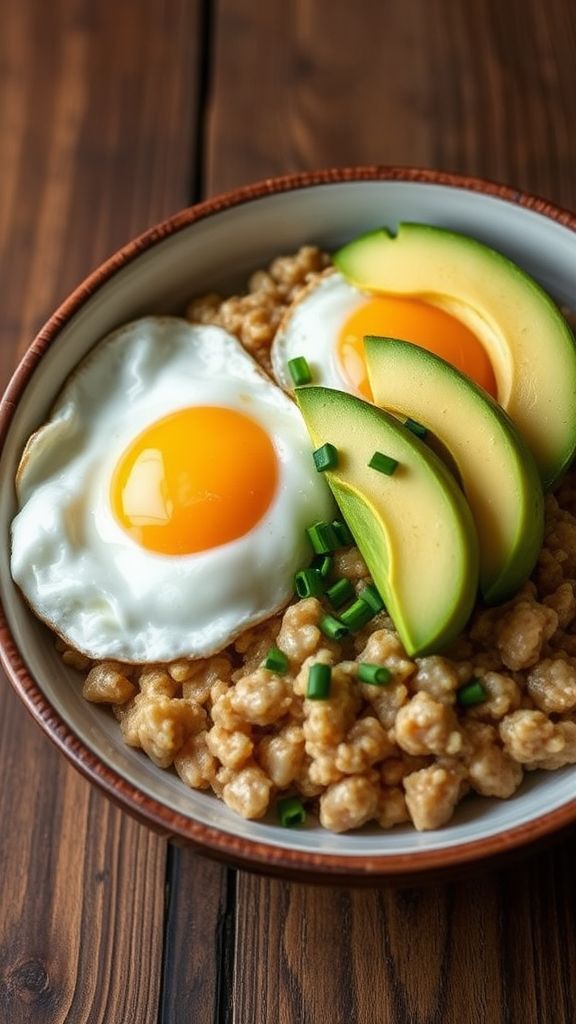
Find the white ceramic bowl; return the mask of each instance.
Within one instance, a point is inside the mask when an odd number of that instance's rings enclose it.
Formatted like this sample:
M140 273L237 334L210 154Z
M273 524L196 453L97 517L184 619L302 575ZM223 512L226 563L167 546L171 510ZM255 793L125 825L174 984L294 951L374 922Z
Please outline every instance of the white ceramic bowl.
M179 214L128 245L93 274L50 319L19 366L0 407L1 478L4 483L0 501L0 591L4 620L0 625L1 659L16 689L43 728L80 769L130 811L162 831L220 857L260 870L319 879L373 880L384 877L405 880L455 870L470 862L500 854L544 837L576 820L576 767L550 773L533 773L511 800L466 799L450 824L437 832L418 833L406 826L385 833L375 828L338 836L311 824L291 831L279 827L273 819L255 822L241 820L210 794L188 790L175 775L157 768L145 755L123 745L117 723L107 711L82 699L77 675L62 665L48 631L33 618L12 581L9 569L9 525L16 507L10 482L26 439L46 415L67 374L101 336L126 321L149 312L181 311L189 297L207 290L242 288L249 272L306 242L330 249L368 229L405 220L425 222L463 231L503 251L533 275L558 301L576 307L576 218L542 201L499 186L437 173L402 169L360 168L307 174L273 180L217 198Z

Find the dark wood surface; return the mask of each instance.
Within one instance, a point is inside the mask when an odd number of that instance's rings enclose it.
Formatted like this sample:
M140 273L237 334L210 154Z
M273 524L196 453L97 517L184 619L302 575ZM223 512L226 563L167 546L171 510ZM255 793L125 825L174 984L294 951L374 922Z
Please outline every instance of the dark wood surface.
M118 245L172 211L204 195L288 170L364 162L428 165L499 178L576 209L576 9L570 0L362 0L269 0L264 6L252 0L54 0L0 0L0 371L3 381L42 321L75 283ZM235 872L171 846L114 809L64 762L28 718L6 683L0 687L0 1023L233 1024L574 1024L576 1017L576 838L565 839L549 852L462 883L394 892L315 889Z

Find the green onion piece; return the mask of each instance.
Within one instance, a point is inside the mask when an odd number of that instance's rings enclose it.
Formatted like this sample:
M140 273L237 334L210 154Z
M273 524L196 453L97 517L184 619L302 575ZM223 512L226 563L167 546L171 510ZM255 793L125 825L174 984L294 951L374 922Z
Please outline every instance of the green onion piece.
M317 700L328 699L330 695L332 666L321 663L315 663L309 668L306 696L308 699Z
M332 526L339 540L340 546L345 547L354 544L354 539L346 523L342 521L337 520L332 523Z
M321 596L324 590L324 582L317 569L309 568L298 571L295 576L295 590L299 597L304 598L313 596L317 597Z
M333 558L327 554L315 556L312 561L310 567L311 568L318 572L323 579L327 579L331 572L333 567Z
M265 668L279 675L285 674L289 665L287 656L277 647L272 646L268 652L264 664Z
M377 686L384 686L391 682L392 674L386 667L367 663L360 663L358 669L358 679L362 682Z
M467 707L482 703L487 699L488 694L481 680L479 679L472 679L458 690L456 695L458 704L463 707Z
M425 438L428 432L427 428L417 421L416 421L409 417L405 420L404 425L406 428L410 430L413 434L422 439Z
M288 369L292 378L294 385L299 386L310 384L312 380L312 376L309 365L305 357L299 356L288 361Z
M314 463L317 471L322 472L336 467L338 463L338 451L336 447L330 443L326 443L313 452Z
M336 609L340 608L355 596L355 592L351 582L343 577L326 590L326 595L332 607Z
M360 629L370 621L374 614L371 608L362 600L358 599L340 614L340 620L349 630L353 632Z
M296 797L289 797L277 800L277 811L280 822L283 827L292 827L303 824L306 819L306 812L301 800Z
M377 451L373 455L368 464L369 467L374 469L383 474L389 476L393 475L398 465L398 461L395 459L382 453Z
M340 545L333 527L330 523L319 521L307 529L307 534L313 549L316 554L323 554L330 553L337 549Z
M327 614L319 621L319 627L322 633L330 639L339 640L344 638L349 632L349 628L334 616Z
M385 609L385 605L380 594L374 584L369 584L359 593L359 599L369 606L375 615L376 614Z

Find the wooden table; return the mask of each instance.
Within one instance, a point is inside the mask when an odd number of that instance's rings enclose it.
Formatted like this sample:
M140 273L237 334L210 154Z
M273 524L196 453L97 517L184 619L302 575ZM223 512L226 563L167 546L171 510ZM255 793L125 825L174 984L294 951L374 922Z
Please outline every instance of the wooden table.
M437 166L505 180L576 209L576 10L573 0L266 0L60 0L3 0L0 6L0 363L3 380L52 308L100 260L140 230L203 196L276 173L329 165L372 162ZM173 847L121 813L73 771L31 722L6 683L0 687L0 879L0 1024L55 1022L118 1024L524 1024L573 1024L576 1019L575 836L552 851L464 883L411 891L318 889L252 877Z

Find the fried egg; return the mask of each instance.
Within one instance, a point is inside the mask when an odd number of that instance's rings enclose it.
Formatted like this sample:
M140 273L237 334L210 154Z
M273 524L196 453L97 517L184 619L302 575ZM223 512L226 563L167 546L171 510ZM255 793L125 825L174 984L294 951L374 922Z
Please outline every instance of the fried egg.
M310 367L313 383L350 392L364 398L372 399L363 352L363 338L367 335L398 338L418 345L438 355L465 373L496 397L496 383L490 359L472 329L444 306L441 297L402 296L390 294L366 295L349 283L337 272L331 271L311 284L285 315L274 340L271 354L274 377L285 390L292 391L293 384L288 365L291 359L304 355ZM466 310L466 319L472 319L472 311Z
M262 621L286 604L292 595L293 575L311 557L305 530L314 520L334 518L335 508L326 483L315 470L306 429L294 403L266 377L238 342L222 329L168 317L146 317L116 331L98 344L67 381L47 421L28 442L17 475L18 512L12 524L12 574L34 612L70 645L93 659L113 658L130 662L167 662L180 657L201 657L217 652L248 627Z

